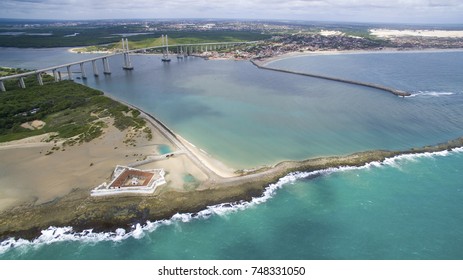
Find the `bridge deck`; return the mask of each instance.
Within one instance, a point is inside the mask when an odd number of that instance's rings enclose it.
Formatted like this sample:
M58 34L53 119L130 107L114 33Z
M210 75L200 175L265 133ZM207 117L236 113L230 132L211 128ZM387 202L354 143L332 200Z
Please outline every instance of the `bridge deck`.
M124 52L118 52L97 57L83 60L64 64L60 65L52 66L23 73L8 76L0 77L0 81L2 81L35 75L45 72L58 69L89 62L107 58L118 55L126 53L133 53L140 52L153 49L163 49L167 47L167 44L162 46L157 46L137 49L131 50ZM250 44L255 43L258 41L248 41L244 42L220 42L208 43L186 44L182 44L168 45L168 47L174 47L172 48L179 47L199 46L220 45L227 45Z
M252 63L259 68L269 70L318 78L363 86L378 89L389 92L395 95L404 97L405 96L410 96L410 93L382 85L333 77L317 74L313 74L300 72L281 69L264 66L251 59ZM60 65L39 69L34 71L2 77L0 77L0 82L1 90L5 91L3 83L4 80L27 77L28 76L41 74L40 73L81 64L95 61L100 59L104 60L115 55L132 53L154 49L163 49L169 47L166 45L159 46L130 50L126 50L123 52L114 53L97 57ZM247 42L218 42L212 43L190 44L184 44L168 45L172 48L179 47L225 45L229 45L250 44L258 42L256 41L249 41ZM105 70L110 67L105 65ZM130 69L133 67L129 68L125 67L125 69Z

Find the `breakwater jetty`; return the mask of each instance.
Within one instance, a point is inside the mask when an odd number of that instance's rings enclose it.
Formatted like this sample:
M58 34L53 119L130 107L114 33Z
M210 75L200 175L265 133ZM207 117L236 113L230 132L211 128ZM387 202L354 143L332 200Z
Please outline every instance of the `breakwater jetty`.
M350 84L363 86L376 89L382 90L393 94L400 97L410 96L411 94L407 92L393 88L381 85L370 83L345 79L334 77L317 74L314 74L289 70L282 69L269 67L263 65L257 61L251 60L252 64L261 69L269 70L274 71L286 73L299 75L328 80L345 83Z

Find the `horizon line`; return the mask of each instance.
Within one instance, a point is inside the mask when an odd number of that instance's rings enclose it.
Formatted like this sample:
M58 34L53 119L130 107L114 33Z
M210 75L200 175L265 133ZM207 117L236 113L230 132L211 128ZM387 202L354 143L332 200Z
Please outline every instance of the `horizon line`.
M313 24L317 23L326 24L358 24L369 25L367 24L376 25L392 25L396 26L400 25L419 26L436 25L443 26L447 25L458 26L463 26L463 23L459 22L448 23L426 22L419 23L417 22L411 23L389 22L385 21L381 22L357 21L346 21L324 20L311 20L289 19L274 19L252 18L220 18L198 17L193 17L189 18L185 17L173 18L123 18L79 19L51 19L37 18L33 19L27 18L4 18L0 17L0 22L5 21L33 22L35 21L58 22L74 22L119 21L140 21L140 20L157 22L168 21L180 21L184 20L203 21L231 21L254 22L285 22L305 24L309 23Z

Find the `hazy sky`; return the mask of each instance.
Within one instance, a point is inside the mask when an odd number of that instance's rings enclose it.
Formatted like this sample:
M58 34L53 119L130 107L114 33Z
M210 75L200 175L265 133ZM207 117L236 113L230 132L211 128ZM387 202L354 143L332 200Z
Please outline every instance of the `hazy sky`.
M134 18L224 18L310 20L334 21L373 22L406 23L463 23L463 0L285 0L145 0L1 0L0 9L0 18L47 19L111 19Z

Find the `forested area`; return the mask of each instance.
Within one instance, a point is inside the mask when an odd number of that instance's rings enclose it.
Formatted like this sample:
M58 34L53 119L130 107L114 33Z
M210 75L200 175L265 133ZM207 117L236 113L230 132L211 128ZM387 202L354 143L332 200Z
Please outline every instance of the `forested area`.
M3 26L0 23L0 47L14 47L25 48L32 47L36 48L67 47L88 46L109 44L119 42L123 36L129 36L129 41L134 42L149 41L153 41L161 37L162 34L168 34L169 38L176 40L181 44L192 43L216 42L233 41L250 41L267 39L272 36L256 31L226 30L190 30L186 31L178 30L162 30L146 31L143 26L135 25L121 26L123 25L115 25L97 26L91 25L65 26L45 26L25 28L19 28Z
M0 142L9 141L50 132L55 132L59 138L70 138L76 136L78 142L89 141L101 135L106 124L101 120L106 117L114 117L114 125L121 130L131 126L139 128L143 128L145 121L138 117L139 112L109 98L104 96L102 92L70 81L52 82L45 82L52 77L44 78L45 86L35 85L33 80L27 82L27 88L12 87L8 84L8 91L0 93ZM20 125L39 119L47 124L43 128L34 130L26 128Z

